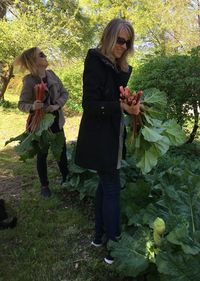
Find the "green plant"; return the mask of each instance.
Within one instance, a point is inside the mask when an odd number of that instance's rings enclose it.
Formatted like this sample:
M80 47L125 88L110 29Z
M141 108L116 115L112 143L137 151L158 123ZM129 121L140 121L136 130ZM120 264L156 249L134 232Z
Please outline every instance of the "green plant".
M167 103L166 95L158 90L159 89L148 89L144 90L143 94L142 103L142 111L139 117L140 123L136 135L132 135L132 130L129 129L129 150L135 155L137 162L136 166L141 169L142 173L146 173L150 172L152 168L156 166L159 157L163 156L168 150L170 146L177 146L183 144L185 141L185 135L175 120L173 119L166 120L166 113L165 111ZM129 124L133 124L132 123L133 116L126 117L129 119Z
M57 73L65 86L69 93L69 98L66 104L67 108L68 108L73 112L75 113L82 112L82 108L81 104L82 100L82 81L83 67L83 63L84 62L80 61L71 64L64 68L58 70Z
M156 88L166 93L168 102L168 111L171 115L182 126L189 120L193 120L193 128L189 139L192 143L196 134L198 127L199 117L198 108L199 104L200 82L199 78L200 74L200 58L198 54L193 52L191 55L183 55L163 56L155 57L145 61L137 70L132 77L130 83L130 87L134 89L141 89Z
M6 141L5 145L6 145L14 141L18 141L19 142L15 149L16 149L16 151L19 155L21 160L25 161L28 159L32 158L36 155L39 150L41 150L45 152L48 148L50 146L52 152L55 158L55 159L59 160L60 158L60 154L61 154L64 141L64 137L63 132L59 132L54 134L49 128L53 123L55 117L51 114L45 114L42 118L40 122L38 127L32 132L26 131L21 134Z

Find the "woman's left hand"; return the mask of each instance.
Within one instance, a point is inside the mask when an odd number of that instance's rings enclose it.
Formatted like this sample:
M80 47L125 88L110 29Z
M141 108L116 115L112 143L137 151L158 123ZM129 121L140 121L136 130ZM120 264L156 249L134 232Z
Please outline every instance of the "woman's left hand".
M140 111L140 103L139 101L136 105L132 103L133 104L129 105L126 103L122 101L120 103L122 109L132 115L139 115Z
M45 112L53 112L58 110L59 109L59 105L49 105L45 110Z

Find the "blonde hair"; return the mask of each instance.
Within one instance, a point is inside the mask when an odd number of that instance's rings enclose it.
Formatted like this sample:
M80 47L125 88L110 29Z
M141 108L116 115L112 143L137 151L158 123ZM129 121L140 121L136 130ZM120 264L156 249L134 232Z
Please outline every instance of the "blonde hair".
M24 51L21 55L16 58L13 64L15 67L15 65L19 66L22 71L28 70L32 75L38 75L38 70L36 65L37 51L38 48L37 47L33 47Z
M128 33L130 37L130 48L127 49L124 53L121 58L117 59L117 63L123 71L128 71L128 64L127 59L128 55L132 54L134 50L133 51L134 35L134 30L131 24L127 21L123 19L118 18L114 18L116 19L111 20L105 28L102 35L101 39L98 45L98 47L103 55L107 57L113 62L114 62L114 58L113 57L112 52L115 46L119 32L123 29L125 29Z

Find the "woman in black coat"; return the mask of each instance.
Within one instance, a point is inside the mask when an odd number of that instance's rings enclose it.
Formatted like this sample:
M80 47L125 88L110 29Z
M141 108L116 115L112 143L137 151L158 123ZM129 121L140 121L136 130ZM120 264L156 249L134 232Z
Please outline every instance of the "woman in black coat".
M129 106L120 99L120 95L119 86L125 87L131 74L132 69L127 62L127 56L133 52L134 30L130 23L122 19L113 19L106 27L103 33L99 46L95 49L90 49L87 54L83 76L83 98L82 102L83 110L83 114L80 126L77 144L75 162L76 164L85 168L96 170L99 176L99 183L96 194L95 215L95 236L92 245L99 246L102 244L102 237L105 232L107 239L115 241L116 237L120 235L120 191L121 187L119 174L120 162L125 153L125 147L124 142L125 136L123 120L123 111L136 115L139 114L139 104ZM109 254L105 259L108 264L114 261Z

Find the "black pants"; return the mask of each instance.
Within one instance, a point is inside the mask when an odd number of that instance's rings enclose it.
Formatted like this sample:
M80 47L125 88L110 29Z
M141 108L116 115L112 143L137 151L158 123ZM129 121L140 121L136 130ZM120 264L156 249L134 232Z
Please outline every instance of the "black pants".
M49 183L48 178L47 165L47 161L48 151L45 153L41 151L40 150L37 154L37 169L41 185L44 186L48 186ZM68 167L67 152L66 143L64 143L62 152L60 158L59 162L58 160L57 162L60 172L62 176L62 180L65 181L67 176L69 172ZM64 131L62 129L63 133L64 135Z
M99 184L96 192L95 205L95 239L101 240L103 233L105 232L108 240L116 240L116 237L120 235L120 192L121 188L119 170L115 170L111 172L98 172L99 178Z

